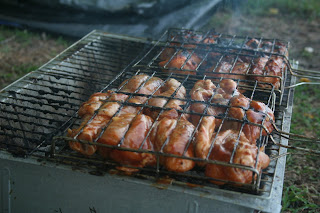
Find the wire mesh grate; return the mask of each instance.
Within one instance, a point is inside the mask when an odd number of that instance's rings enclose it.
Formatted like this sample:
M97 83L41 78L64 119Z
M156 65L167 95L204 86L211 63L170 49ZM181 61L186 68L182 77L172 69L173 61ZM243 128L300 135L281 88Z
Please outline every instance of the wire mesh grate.
M219 88L222 80L232 78L234 76L195 75L191 73L171 72L165 72L149 63L143 64L144 60L153 54L156 42L111 35L99 32L93 32L44 66L21 79L14 84L4 89L0 95L1 110L0 115L1 122L0 129L1 148L21 156L35 155L42 158L50 154L55 158L49 159L80 167L84 166L96 168L96 171L107 171L112 172L114 168L121 166L140 170L134 176L145 178L171 177L175 182L181 184L191 183L217 188L211 181L218 180L204 175L204 169L199 167L184 173L176 173L163 168L160 164L160 158L171 157L244 169L253 173L251 182L240 187L235 187L231 184L222 187L224 188L249 193L259 194L266 197L270 195L276 167L276 161L271 161L270 165L261 175L257 168L257 162L254 167L246 166L229 162L186 156L189 147L193 146L192 141L194 137L202 119L211 115L206 112L195 112L189 110L190 106L198 103L205 105L205 109L214 108L223 108L225 112L213 116L225 122L231 121L240 123L242 130L244 125L250 125L258 127L260 131L257 143L258 148L265 147L267 155L272 155L279 152L279 147L269 144L267 136L263 136L262 131L266 128L261 124L257 124L229 117L227 111L231 108L229 102L223 104L194 100L190 97L190 92L197 81L202 80L210 80ZM162 98L165 102L180 101L179 109L175 109L179 116L176 120L181 120L183 116L199 116L200 120L196 123L182 155L172 154L164 152L167 141L162 145L161 151L154 151L142 148L151 132L149 130L141 145L135 148L123 147L125 137L122 137L117 145L112 145L97 143L112 122L108 122L93 141L80 140L76 137L81 134L81 130L72 137L66 137L68 129L84 128L83 121L77 114L79 108L83 102L88 100L89 96L96 92L108 93L127 96L125 100L105 100L102 104L116 103L120 106L110 120L116 118L123 108L130 107L138 108L138 112L133 119L138 115L142 115L146 109L156 114L154 120L158 121L162 114L168 112L172 107L156 107L147 103L154 98ZM244 91L245 96L252 100L263 102L272 109L275 115L276 124L281 130L283 119L283 111L288 103L288 94L284 91L283 101L277 103L275 94L278 90L270 83L255 81L251 79L237 79L238 88ZM69 145L71 141L88 146L97 146L107 149L155 155L156 164L142 168L133 165L106 160L98 154L90 156L84 156L70 149ZM143 74L148 75L147 79L134 92L122 91L118 86L125 80ZM162 88L172 77L182 84L169 96L162 96L157 93L157 89ZM137 93L153 76L161 79L162 83L150 94ZM186 97L175 97L181 87L186 88ZM143 103L130 102L131 99L146 99ZM229 43L240 43L236 37L232 37ZM91 117L89 124L99 112L99 109ZM290 84L290 78L285 78L286 82ZM220 34L218 37L221 41L224 36ZM196 51L194 47L188 47L192 51ZM232 159L235 154L235 148L232 155ZM236 57L242 54L235 53ZM256 162L259 155L259 151L256 157ZM233 181L224 181L228 183Z
M175 29L168 29L160 38L151 50L133 66L147 66L151 68L169 72L176 72L194 75L206 75L219 77L222 76L237 79L258 80L256 81L271 83L274 87L280 104L282 98L287 68L291 68L288 59L288 53L289 43L278 39L255 38L247 36L228 35L214 32L214 31L203 32L199 31ZM265 89L267 88L272 89L269 85L258 84L258 86Z

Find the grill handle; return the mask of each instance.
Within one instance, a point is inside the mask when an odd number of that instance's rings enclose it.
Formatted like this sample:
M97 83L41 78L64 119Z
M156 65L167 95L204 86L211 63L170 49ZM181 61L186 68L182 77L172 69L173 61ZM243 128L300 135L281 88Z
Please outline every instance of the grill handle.
M292 142L293 141L305 143L315 143L320 144L320 138L312 137L290 133L289 133L279 130L276 127L276 131L275 133L279 135L281 137L283 137L287 139ZM270 138L274 144L278 145L285 148L292 149L313 154L320 155L320 150L317 150L300 147L288 145L284 145L279 143L275 141L271 135L270 134ZM300 138L302 139L299 139Z
M297 67L296 69L291 66L291 63L288 63L288 67L291 74L299 78L301 82L296 84L285 87L285 89L292 88L302 85L320 85L320 71L310 70L298 69ZM297 60L296 62L292 62L298 64Z

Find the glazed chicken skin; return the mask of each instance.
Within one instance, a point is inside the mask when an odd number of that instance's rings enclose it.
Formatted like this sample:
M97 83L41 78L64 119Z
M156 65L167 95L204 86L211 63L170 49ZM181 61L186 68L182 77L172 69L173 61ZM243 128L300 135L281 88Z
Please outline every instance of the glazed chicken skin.
M229 102L232 96L240 94L237 88L237 83L230 79L223 79L220 83L220 88L218 88L213 84L211 80L200 80L196 82L190 93L192 100L204 102L208 102L211 98L211 103L218 104L224 106L207 106L207 104L194 102L191 106L191 111L198 113L205 113L205 115L210 115L217 116L225 113ZM198 124L200 117L199 115L192 115L191 118L194 125ZM221 123L221 119L215 119L216 127L219 127ZM207 112L203 111L207 108Z
M240 122L234 121L229 121L225 123L223 129L231 129L240 130L242 123L246 120L252 123L244 124L243 131L246 137L251 141L256 141L260 136L260 131L265 136L273 131L274 127L273 124L275 119L272 110L267 106L264 103L256 101L252 101L248 98L241 94L231 98L230 103L231 108L229 109L228 116L235 119L240 120ZM255 124L261 125L262 127L254 125Z
M203 116L201 123L199 124L198 131L196 134L194 141L195 152L195 156L200 158L203 159L207 159L209 150L212 142L212 137L215 130L215 117L213 116L205 116L204 118ZM206 165L202 162L201 162L196 163L200 166Z
M196 74L196 70L202 60L203 59L199 58L197 54L190 51L184 50L186 51L179 50L176 55L169 57L163 61L159 62L159 66L164 69L162 71L171 72L185 74L195 75Z
M98 137L103 127L107 125L112 117L118 112L117 117L118 116L128 113L135 113L140 109L132 106L125 106L119 111L121 104L117 102L122 102L126 100L128 96L123 94L117 94L115 93L111 94L107 93L109 94L108 102L104 102L100 107L98 104L90 105L92 98L83 105L86 109L80 108L79 112L81 112L82 118L83 121L78 129L68 130L68 137L75 137L81 130L83 128L82 132L77 136L77 139L92 142ZM96 145L90 145L77 142L70 142L69 145L72 149L81 153L85 155L91 155L95 153L97 149ZM141 103L136 99L131 99L127 102L132 103ZM91 106L95 107L99 106L96 111L96 115L89 113L95 110ZM94 99L96 95L94 93L93 97ZM85 113L85 110L88 110L88 113Z
M152 98L148 100L148 105L163 108L169 108L179 110L184 110L181 106L185 104L185 101L179 100L180 99L183 99L185 98L186 94L186 90L184 86L182 86L180 82L172 78L170 78L164 85L161 89L162 92L157 95L167 97L180 98L176 99L162 98ZM148 115L154 119L156 119L160 111L160 110L148 108L145 108L144 111L145 114ZM183 115L186 119L188 115L186 114L185 114Z
M281 86L281 81L286 65L285 57L286 59L288 56L288 49L285 44L279 41L258 40L253 38L246 42L243 53L236 56L236 50L232 49L228 50L229 55L212 49L210 45L198 45L201 44L213 44L224 41L223 39L219 39L217 34L210 33L205 37L202 35L195 32L183 32L179 35L175 35L170 43L171 47L165 48L159 57L160 60L159 65L163 70L175 73L195 75L200 73L209 76L211 76L247 80L256 80L260 82L259 87L268 88L270 89L273 85L278 90ZM256 57L256 54L249 50L261 51L261 56ZM240 85L245 87L248 85L242 81ZM226 39L226 46L230 41Z
M144 74L139 74L141 75L136 75L131 78L126 80L119 86L120 90L120 92L125 92L132 93L149 95L154 93L154 95L158 95L160 92L159 87L163 84L163 80L157 77L152 77L148 80L149 76ZM134 96L134 98L139 99L141 103L144 103L147 99L147 97L138 96Z
M286 65L282 57L276 56L274 56L270 58L267 56L263 56L265 57L260 57L255 59L249 73L252 74L252 78L257 81L260 82L268 83L272 84L275 88L275 89L279 89L281 85L280 77L281 79ZM271 86L272 85L264 84L259 84L259 86L266 88L270 88ZM261 76L256 76L258 75L263 75ZM268 76L273 76L271 77L266 77Z
M201 34L189 31L190 32L184 32L181 34L175 35L171 37L170 47L165 48L162 52L159 57L160 60L167 60L172 57L176 49L180 47L182 43L184 48L196 48L196 44L213 44L217 42L218 35L213 32L208 33L205 37Z
M178 81L172 78L164 82L159 78L146 75L138 75L124 81L119 87L120 92L110 91L103 93L95 93L80 107L78 114L83 119L78 129L68 130L68 136L85 141L98 143L91 145L74 141L69 142L70 148L88 157L97 151L100 156L110 159L120 164L116 169L128 172L135 172L144 167L156 165L156 153L147 153L152 151L167 154L176 155L175 157L160 155L160 163L166 170L180 173L189 171L196 166L195 160L179 158L178 156L222 161L229 162L234 145L238 143L232 163L253 167L258 150L255 144L260 135L266 135L272 132L273 128L274 116L272 110L261 102L253 101L238 92L236 82L230 79L224 79L220 81L218 87L210 80L198 80L190 92L191 99L198 102L191 102L191 111L204 115L191 115L192 124L188 120L188 115L177 111L190 109L182 109L186 102L186 88ZM205 167L205 174L210 177L223 180L244 183L249 183L252 178L252 171L200 162L199 166ZM257 169L265 168L269 162L269 158L261 152L259 158ZM240 120L239 122L226 119L221 128L221 115ZM131 95L126 93L135 93L155 96L149 99L147 97ZM158 107L162 109L152 110L148 107L141 108L140 104ZM132 149L131 151L118 150L118 147ZM265 130L258 126L253 124L263 125ZM141 148L143 152L133 151ZM208 107L205 102L211 101ZM242 121L246 122L241 129ZM239 129L243 131L239 137ZM172 99L172 96L182 100ZM209 155L210 146L212 150ZM219 133L214 132L219 129Z
M74 137L79 133L77 139L84 140L92 142L97 136L100 130L101 126L105 125L116 111L117 111L120 106L117 102L108 102L104 104L103 100L105 100L111 96L113 92L109 91L106 93L97 93L92 95L87 102L83 103L78 112L79 115L83 120L78 129L68 129L68 137ZM93 155L96 151L96 146L72 141L70 141L69 144L70 148L81 153L85 155ZM101 109L95 116L93 120L92 117L94 114L101 106ZM104 111L105 108L108 108L108 111ZM83 130L80 134L80 132L83 127Z
M188 121L182 118L178 120L179 114L173 109L170 114L170 117L161 117L155 124L150 135L150 139L154 145L155 151L181 156L190 157L194 157L194 153L191 136L195 129L194 125L193 125ZM160 162L167 170L182 173L191 170L195 166L195 162L191 160L181 158L161 156L160 158ZM186 149L186 153L184 153Z
M260 82L269 83L273 85L275 89L279 89L281 85L281 80L286 64L283 56L270 55L272 56L263 56L256 58L252 60L252 65L249 72L251 74L251 78ZM246 44L249 49L261 49L266 52L278 53L284 56L288 57L288 53L287 49L284 44L279 42L275 43L273 48L273 43L269 41L265 41L260 43L257 39L251 39ZM259 86L270 89L271 85L265 84L259 84ZM256 76L260 74L262 76Z
M185 74L196 75L196 70L200 64L204 66L207 62L202 60L206 54L202 51L197 48L197 44L212 44L216 43L218 35L211 33L205 36L192 32L187 32L180 35L177 35L171 40L176 42L170 42L170 47L165 48L161 53L159 57L160 61L159 66L165 69L162 70L166 71ZM208 49L210 46L201 46L201 49ZM174 68L177 70L171 69L167 68ZM183 46L180 45L183 44Z
M121 102L126 102L131 103L140 104L144 103L147 99L146 97L137 96L127 100L129 96L121 93L113 93L109 91L109 92L103 95L99 93L92 95L87 102L85 102L79 110L79 116L81 116L83 121L78 129L68 130L68 137L75 137L78 133L77 139L92 142L98 137L101 131L109 122L113 116L121 116L127 114L135 114L141 109L137 107L125 105L120 110ZM157 88L164 82L159 78L153 77L148 80L149 76L143 74L141 75L137 75L123 82L119 87L121 92L136 92L139 94L148 94L157 93ZM95 153L97 149L96 145L90 145L77 142L70 142L69 144L70 148L85 155L91 155ZM97 111L96 115L93 114ZM83 129L80 134L81 129Z
M244 93L246 89L240 89L241 87L245 87L249 84L242 80L247 80L250 66L250 64L251 63L243 61L239 57L235 63L231 58L231 60L229 59L221 62L220 61L218 67L216 64L209 68L205 73L207 76L211 76L225 78L239 79L242 81L239 81L239 86L238 90L242 93Z
M152 125L153 121L150 117L142 114L137 115L135 114L125 114L118 117L113 117L112 121L98 141L98 143L114 146L117 146L125 148L138 149L142 146L142 150L146 150L153 151L153 146L149 138L146 137ZM98 151L100 155L106 158L110 157L114 161L124 165L136 167L144 167L148 165L154 165L156 161L155 155L147 153L142 153L130 151L125 151L103 147L99 145ZM129 172L133 172L138 171L138 169L121 166L116 169Z
M270 161L269 157L263 152L258 150L258 147L250 142L244 135L242 132L239 136L239 132L234 130L228 130L219 133L216 138L215 135L211 137L215 137L215 141L209 159L214 160L233 163L251 167L251 168L255 168L256 162L257 160L257 166L256 168L259 173L261 169L265 168L269 165ZM252 182L253 172L249 170L215 164L207 163L205 169L205 175L212 178L225 181L231 181L236 182L236 184L246 183L249 184ZM216 184L221 185L225 184L225 182L210 180L212 182ZM232 153L235 148L236 150L232 162L230 162ZM257 154L259 151L258 160L257 158ZM256 175L253 177L256 178Z
M277 41L273 46L273 42L269 41L264 41L262 42L258 40L253 38L246 43L246 47L249 49L260 49L266 52L271 53L278 53L287 57L288 57L288 50L286 46L282 43Z
M205 53L203 51L196 49L198 44L213 44L217 42L218 35L213 32L209 33L205 36L196 32L186 31L171 38L170 47L165 48L161 53L159 57L160 61L159 66L163 68L163 71L170 72L185 74L195 75L197 71L196 70L200 63L203 65L206 64L206 61L202 61L204 57ZM201 46L201 49L208 49L210 46Z

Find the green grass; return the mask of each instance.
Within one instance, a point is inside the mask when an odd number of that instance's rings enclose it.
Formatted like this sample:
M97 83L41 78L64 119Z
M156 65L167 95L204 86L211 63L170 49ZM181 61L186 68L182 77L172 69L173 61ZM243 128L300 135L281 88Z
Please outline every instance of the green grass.
M248 13L255 15L274 15L276 14L280 16L284 14L288 15L297 16L305 18L312 20L320 17L320 0L248 0L241 5L241 9ZM278 9L278 14L277 12Z
M315 136L320 137L320 109L319 111L320 103L320 85L305 85L301 86L298 86L295 90L294 106L293 111L291 127L293 133L302 134L306 134L312 132Z
M9 72L0 73L0 79L5 82L12 82L23 76L32 71L36 70L39 66L34 65L30 64L25 64L16 66L15 65L11 67L11 71Z
M27 31L28 30L14 29L8 28L4 26L0 26L0 42L12 37L14 37L14 40L19 43L22 44L22 47L25 47L31 43L32 39L39 38L40 36L39 34Z
M302 85L304 86L299 86L295 89L294 106L291 127L291 132L297 134L315 137L320 137L320 85ZM297 184L293 184L295 180L290 180L289 182L285 182L283 193L282 202L283 207L282 212L318 212L320 208L317 204L314 203L310 196L320 196L310 192L306 186ZM315 171L317 166L319 156L313 155L304 155L294 150L288 148L288 152L292 154L287 156L286 171L294 171L299 176L304 176L303 178L310 184L311 181L315 183L319 180L319 172ZM313 143L289 142L290 145L316 150L320 148L319 144ZM315 167L309 166L315 164Z
M64 46L65 48L69 46L71 43L70 41L66 39L61 36L56 37L45 33L34 32L24 29L23 31L22 29L10 28L3 26L0 25L0 43L5 40L11 37L14 37L14 40L20 44L24 47L31 44L32 40L38 39L42 40L53 39L57 42L57 44Z
M293 213L305 211L308 212L318 212L319 208L319 206L313 203L309 203L308 197L313 196L317 196L309 191L309 189L305 187L299 188L294 185L291 185L284 190L283 195L282 202L283 208L282 206L282 211L292 212Z

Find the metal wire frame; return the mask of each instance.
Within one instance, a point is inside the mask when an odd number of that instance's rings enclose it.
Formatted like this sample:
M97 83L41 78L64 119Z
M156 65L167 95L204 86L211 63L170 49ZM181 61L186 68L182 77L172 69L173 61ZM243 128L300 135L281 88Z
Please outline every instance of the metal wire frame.
M289 43L278 39L273 39L257 38L258 43L256 48L249 47L245 44L253 38L248 36L243 36L229 35L214 33L211 31L205 32L181 29L170 29L165 32L155 44L152 50L151 50L133 66L147 66L154 69L161 69L168 72L184 72L193 73L196 75L224 75L235 79L244 77L249 78L266 77L278 79L280 83L280 87L275 89L275 91L279 97L277 102L281 103L283 92L286 73L287 71L285 67L291 68L287 55L288 51ZM255 64L254 60L261 57L267 57L269 62L270 58L280 57L285 65L281 72L282 76L267 75L265 70L262 75L251 73L251 70ZM246 58L248 66L244 74L232 73L233 69L240 58ZM183 65L179 68L168 66L177 55L182 50L187 56ZM195 55L200 56L201 63L200 61L195 69L190 69L186 68L186 63ZM159 58L164 51L169 49L174 50L167 60L165 64L160 66L158 63L165 60ZM224 62L230 63L231 67L227 71L217 73L216 70ZM213 63L211 58L208 56L213 53L219 53L220 57ZM266 41L272 44L269 50L264 49L261 47ZM196 35L198 39L193 39L187 36L189 34ZM206 40L212 38L215 40L211 43L207 43ZM282 52L278 49L282 46L286 52ZM228 57L229 59L225 61L225 57ZM215 67L209 70L211 66ZM230 56L234 57L230 60Z
M1 144L2 148L7 149L12 146L18 146L17 154L25 156L33 155L42 156L50 150L55 160L62 159L77 159L72 162L78 165L90 161L98 162L96 165L116 164L110 161L106 162L97 156L93 158L85 158L71 152L62 139L56 136L52 142L53 136L65 135L65 130L78 122L76 112L81 103L86 100L89 95L96 91L103 91L109 88L117 88L121 81L143 71L152 75L154 71L142 70L133 73L116 66L122 65L126 66L126 62L135 57L137 52L142 53L146 48L144 42L134 44L130 41L122 43L123 39L117 44L117 38L105 38L106 34L93 33L36 71L26 76L7 88L1 94L1 109L6 109L1 116L1 120L8 123L1 123L0 131L3 138ZM185 82L185 75L163 73L158 71L154 75L165 79L171 76L185 83L188 89L196 79L209 78L219 82L221 78L194 76L190 75ZM244 184L244 188L249 188L250 192L254 191L270 193L270 189L265 189L265 181L261 176L260 172L253 168L245 168L258 175L255 184ZM173 177L177 177L177 181L184 182L186 177L194 177L191 172L182 175L158 169L159 173L155 172L156 175L169 174ZM270 90L256 87L256 82L245 90L254 90L256 94L270 93ZM270 96L264 96L254 95L254 99L267 103ZM119 52L123 59L104 60ZM197 180L206 180L211 179L197 174ZM261 138L262 147L267 143L267 138ZM159 156L172 156L165 153L153 153ZM110 48L104 48L112 42L111 49L119 47L110 52ZM148 169L154 172L154 168L144 168L141 174ZM252 81L241 80L238 82L252 83ZM21 140L22 144L11 142L16 140ZM33 143L37 146L28 147L28 143ZM208 162L219 164L220 162L208 160ZM225 163L221 163L227 166L238 166ZM121 147L111 147L115 149L126 149ZM189 100L189 105L196 101ZM198 157L194 158L193 161L199 161ZM272 176L273 172L264 177ZM128 45L130 50L125 51ZM179 113L188 113L183 110ZM157 110L165 110L163 107ZM213 185L206 181L209 186ZM129 105L127 102L122 105ZM138 150L131 150L138 153ZM134 57L130 55L134 52ZM253 93L249 96L253 98ZM226 120L231 119L222 117ZM91 143L86 141L82 143ZM153 96L145 96L150 98Z
M60 130L68 121L76 116L76 111L80 104L86 100L92 93L105 87L107 82L128 66L140 54L133 54L129 51L137 52L143 54L145 50L150 47L146 41L137 39L133 41L126 40L122 38L99 32L93 32L70 47L46 64L15 82L2 90L0 94L0 148L25 157L35 152L43 156L39 151L48 152L47 148L51 143L51 138L60 132Z
M103 127L100 134L92 142L77 140L77 136L81 133L85 126L82 126L81 130L72 138L63 136L61 137L56 137L53 143L52 150L52 155L56 157L69 158L75 158L81 160L87 160L78 155L70 155L70 151L67 145L63 141L69 142L72 141L76 141L84 144L95 145L119 150L154 154L159 160L160 156L170 157L174 157L193 160L199 162L203 161L204 162L250 170L253 172L253 180L251 184L243 184L243 188L252 190L256 192L259 188L261 176L260 172L256 170L257 163L254 168L232 163L237 145L235 147L230 162L222 162L208 159L214 145L214 139L213 141L207 159L201 159L194 157L192 158L184 156L190 145L191 145L197 129L203 117L208 116L206 112L202 113L198 113L186 111L186 110L191 104L200 103L206 105L206 110L210 107L225 107L227 112L223 115L218 115L217 118L222 119L222 123L226 120L232 120L236 122L242 122L242 128L244 124L257 126L261 128L261 134L264 127L262 122L262 125L250 123L249 121L239 120L228 117L227 113L230 106L225 106L208 102L206 103L199 101L191 100L189 96L185 99L175 98L175 93L170 97L150 95L122 92L121 92L119 88L114 92L128 95L128 98L122 102L117 102L121 105L115 115L116 117L122 107L130 105L132 106L141 107L138 114L142 113L144 108L149 108L155 110L159 110L159 113L156 119L157 121L162 112L171 108L163 107L156 107L145 104L135 104L129 103L126 101L135 96L145 96L148 100L152 98L163 98L169 101L174 99L183 101L186 103L183 108L183 110L177 110L180 114L179 121L183 114L197 115L201 116L200 120L190 138L182 156L174 155L163 152L163 149L168 141L164 143L160 151L151 151L142 149L143 145L146 141L146 139L149 135L151 130L155 123L151 127L146 136L139 149L133 149L120 147L125 136L122 138L117 146L113 146L97 143L99 139L110 124L112 119L112 117L107 125ZM189 92L196 80L205 79L210 79L218 85L222 78L193 76L191 75L183 75L170 73L169 75L163 73L150 70L138 70L134 72L126 71L127 77L131 77L142 73L142 72L150 75L149 80L151 76L161 77L164 81L161 86L171 78L177 79L181 81L182 85L186 87ZM158 161L157 166L153 168L137 168L139 169L149 171L154 171L154 175L165 174L172 174L184 177L189 176L191 174L176 174L162 169ZM253 98L258 99L261 95L259 91L254 89L251 92L251 101ZM215 180L212 178L201 175L191 175L194 178L204 180ZM269 98L263 98L269 106L273 97L269 91L268 95L265 94L261 96L266 96ZM72 124L67 128L71 128L80 124L80 119L73 124ZM265 146L266 140L263 143L259 141L258 148ZM99 111L98 109L87 123L89 123ZM114 89L111 85L103 89L106 90ZM136 91L138 91L146 82L145 80ZM225 182L230 184L230 181L220 180L215 181ZM124 165L130 168L133 167L129 165ZM106 163L101 159L100 163ZM257 87L257 81L255 84L255 88ZM107 98L106 103L110 102ZM180 89L178 88L175 92L176 92ZM238 80L240 83L242 80ZM259 156L258 151L257 158Z

